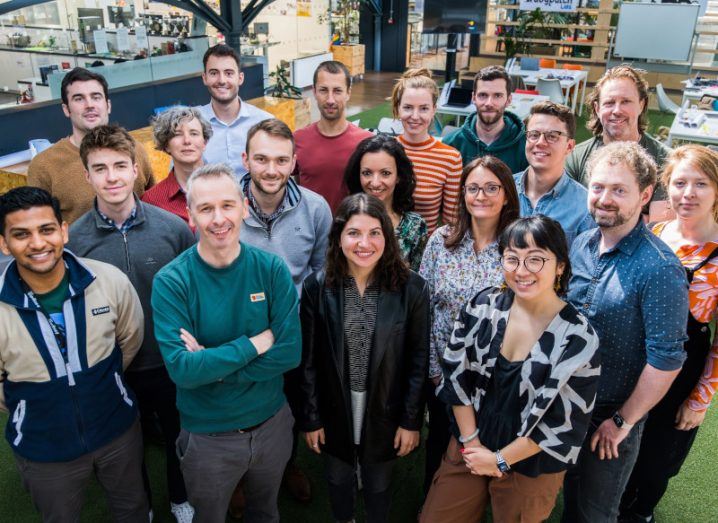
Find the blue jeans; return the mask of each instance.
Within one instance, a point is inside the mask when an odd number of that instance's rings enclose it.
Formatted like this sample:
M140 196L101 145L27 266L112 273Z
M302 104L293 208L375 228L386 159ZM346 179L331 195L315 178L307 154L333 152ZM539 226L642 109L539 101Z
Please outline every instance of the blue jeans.
M564 481L564 508L562 523L615 523L619 514L620 501L638 455L645 419L635 424L628 435L619 445L619 458L607 460L600 460L597 452L592 452L590 448L591 437L599 425L607 418L603 416L594 416L585 439L576 465L567 471Z

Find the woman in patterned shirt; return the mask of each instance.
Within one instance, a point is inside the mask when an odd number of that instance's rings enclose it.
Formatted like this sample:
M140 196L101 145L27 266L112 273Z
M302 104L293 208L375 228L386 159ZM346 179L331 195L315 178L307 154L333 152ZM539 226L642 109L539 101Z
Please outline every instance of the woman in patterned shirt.
M419 273L429 283L432 315L430 346L430 362L427 386L428 390L429 427L426 448L425 475L424 488L426 493L449 442L449 420L445 404L435 397L435 389L441 379L440 354L448 343L453 327L453 323L463 305L484 288L499 285L503 280L497 238L509 224L519 217L519 202L517 192L510 169L500 160L489 155L474 160L465 167L460 182L461 197L459 201L458 218L455 226L444 225L429 238Z
M459 181L462 170L462 157L458 150L440 141L429 133L436 113L439 90L428 68L407 70L396 83L392 92L392 106L394 117L402 121L403 133L398 137L413 165L416 178L416 186L414 192L417 212L425 219L430 235L437 228L440 217L443 224L448 224L454 221L459 203Z
M559 223L541 214L519 219L508 226L498 239L505 285L483 289L461 310L442 358L443 380L439 390L440 398L453 407L452 438L434 479L421 516L420 522L465 523L480 521L490 501L494 521L545 521L552 511L567 468L576 462L590 422L600 374L597 336L585 318L571 305L562 300L570 277L570 265L565 235Z
M360 466L367 521L379 523L387 521L391 496L391 474L397 457L405 456L418 446L424 406L424 384L428 363L429 329L429 300L427 284L419 275L409 270L401 258L391 222L383 204L374 197L360 193L345 198L339 207L330 232L326 268L308 277L304 282L300 309L303 348L302 361L298 370L298 392L294 396L301 404L295 410L298 425L310 449L325 456L325 468L332 514L335 521L353 521L357 462Z
M718 306L718 176L718 154L703 146L688 145L675 149L668 157L662 176L662 184L667 188L670 206L675 213L675 219L656 224L652 231L672 248L686 269L689 282L689 314L687 330L689 339L684 346L688 358L666 395L650 412L644 429L638 458L623 496L620 521L653 521L653 511L665 492L670 478L677 475L690 450L696 435L718 386L718 337L712 336L709 324L715 320Z
M412 270L418 271L427 239L427 226L423 218L413 210L414 206L413 192L416 182L411 163L403 148L393 137L383 134L364 139L360 144L350 158L345 171L345 183L350 194L363 192L378 198L384 205L393 225L402 255Z

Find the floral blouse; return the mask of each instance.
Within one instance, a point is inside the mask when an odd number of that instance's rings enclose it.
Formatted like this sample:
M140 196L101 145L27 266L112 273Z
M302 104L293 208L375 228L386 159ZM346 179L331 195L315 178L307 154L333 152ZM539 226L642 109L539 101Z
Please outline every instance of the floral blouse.
M481 290L487 287L500 285L503 281L497 242L492 243L477 254L474 249L474 242L469 230L461 242L452 252L443 245L450 232L449 226L442 226L429 238L419 272L429 285L432 317L431 324L429 378L441 376L440 357L448 343L454 326L454 321L465 304L469 301Z
M418 271L421 263L422 257L427 241L427 226L425 221L418 213L412 212L407 212L403 214L399 223L395 230L401 253L403 259L406 260L412 270Z
M709 262L695 273L689 288L689 308L691 313L696 320L703 323L708 323L717 319L716 314L718 310L718 261L714 260ZM715 393L718 388L718 336L714 336L711 348L707 358L703 374L690 395L688 405L691 410L702 411L708 408ZM695 267L713 252L718 245L715 241L697 245L693 244L682 245L675 253L683 265L688 268ZM652 232L660 237L661 233L668 222L661 222L653 226Z

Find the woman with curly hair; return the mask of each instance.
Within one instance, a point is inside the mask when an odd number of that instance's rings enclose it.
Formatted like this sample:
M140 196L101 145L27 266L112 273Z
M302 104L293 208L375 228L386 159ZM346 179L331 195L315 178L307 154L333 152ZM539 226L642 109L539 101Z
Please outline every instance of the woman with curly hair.
M384 205L394 228L402 256L407 262L412 270L418 271L427 238L427 224L418 213L413 212L414 204L413 194L416 184L414 173L411 162L400 143L393 137L383 134L379 134L368 138L360 142L348 163L345 173L345 182L350 194L363 192L379 199Z

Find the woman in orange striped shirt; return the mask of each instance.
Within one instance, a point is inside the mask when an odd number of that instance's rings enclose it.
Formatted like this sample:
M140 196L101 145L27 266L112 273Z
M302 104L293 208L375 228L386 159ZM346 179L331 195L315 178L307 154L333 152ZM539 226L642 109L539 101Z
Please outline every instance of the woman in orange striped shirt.
M415 210L425 219L430 234L437 228L440 216L443 224L453 223L456 216L459 194L459 184L462 168L462 157L456 149L441 142L428 134L435 115L439 91L428 69L410 69L397 81L392 93L392 100L394 117L400 119L404 129L403 134L398 137L413 164L417 182L414 194Z

